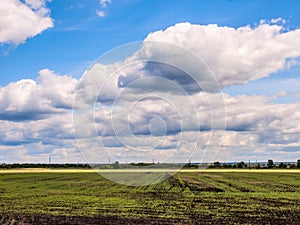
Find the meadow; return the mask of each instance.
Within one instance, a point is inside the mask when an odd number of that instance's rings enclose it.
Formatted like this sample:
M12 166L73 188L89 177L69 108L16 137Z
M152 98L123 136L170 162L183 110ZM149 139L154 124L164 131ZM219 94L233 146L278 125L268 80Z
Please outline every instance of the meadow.
M162 183L137 187L121 185L108 180L89 170L48 171L44 170L3 170L0 174L0 224L300 224L300 177L299 170L268 170L268 172L255 170L231 171L217 170L200 172L187 170L178 173Z

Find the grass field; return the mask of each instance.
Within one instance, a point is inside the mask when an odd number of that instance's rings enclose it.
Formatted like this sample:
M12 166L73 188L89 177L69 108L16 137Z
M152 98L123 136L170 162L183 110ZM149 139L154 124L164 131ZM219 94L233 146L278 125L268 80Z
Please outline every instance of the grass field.
M299 170L282 171L278 170L272 172L244 171L209 170L204 172L186 171L179 173L162 183L148 186L136 187L126 186L114 183L89 170L61 170L57 171L37 170L20 170L16 171L0 171L0 224L146 224L276 224L300 224L300 173L294 172Z

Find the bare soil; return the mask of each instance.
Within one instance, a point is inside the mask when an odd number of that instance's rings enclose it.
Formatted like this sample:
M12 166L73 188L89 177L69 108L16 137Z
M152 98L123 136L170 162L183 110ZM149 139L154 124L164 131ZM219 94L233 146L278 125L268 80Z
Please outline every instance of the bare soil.
M71 216L73 217L63 216L54 216L43 214L24 215L12 214L0 214L0 224L3 225L78 225L82 224L87 225L141 225L145 224L150 225L178 225L182 224L187 225L200 225L209 224L213 225L222 224L288 224L293 225L300 224L300 215L295 213L294 215L293 212L290 216L286 217L280 217L280 215L274 215L274 217L267 216L265 217L251 217L241 214L233 215L230 217L218 217L203 215L190 215L190 220L179 219L157 218L130 218L110 217L94 216L96 217Z

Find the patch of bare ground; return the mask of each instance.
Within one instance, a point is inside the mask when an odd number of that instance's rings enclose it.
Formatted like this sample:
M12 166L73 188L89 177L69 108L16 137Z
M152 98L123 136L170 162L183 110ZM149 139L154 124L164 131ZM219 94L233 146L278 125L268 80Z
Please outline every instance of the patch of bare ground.
M3 225L82 225L80 224L89 225L137 225L141 224L158 225L178 225L182 224L187 225L196 225L209 224L213 225L220 224L292 224L300 224L300 215L297 213L293 213L288 216L284 216L275 214L267 214L263 216L259 213L257 214L261 216L252 215L248 215L243 212L242 211L239 215L238 211L236 214L225 216L208 215L194 214L189 215L189 220L179 219L157 218L128 218L112 217L96 216L92 217L74 216L70 217L66 216L54 216L42 214L27 215L7 214L0 214L0 224Z
M127 225L150 224L148 225L156 224L160 225L167 224L165 225L182 224L187 224L187 221L180 219L172 219L150 218L128 218L112 217L96 216L92 217L76 216L55 216L43 214L24 215L10 214L2 214L0 217L0 224L3 225L82 225L80 224L87 225Z
M198 179L197 179L190 177L184 177L183 182L184 180L185 185L193 192L223 192L223 190L222 189L209 184Z

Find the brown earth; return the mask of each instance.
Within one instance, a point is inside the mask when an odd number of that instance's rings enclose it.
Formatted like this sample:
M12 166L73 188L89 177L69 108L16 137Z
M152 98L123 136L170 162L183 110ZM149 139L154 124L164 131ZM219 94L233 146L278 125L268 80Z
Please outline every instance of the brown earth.
M279 215L274 215L274 219L272 216L258 217L252 216L250 217L242 214L238 215L232 215L232 217L220 217L197 215L191 215L189 220L178 219L148 218L131 218L109 217L100 217L102 216L88 217L74 216L70 217L66 216L54 216L43 214L26 215L8 214L2 213L0 216L0 224L3 225L82 225L138 225L142 224L153 225L155 224L160 225L178 225L182 224L187 225L193 225L210 224L214 225L221 224L289 224L291 225L296 224L300 224L300 214L292 214L287 216L279 217Z

